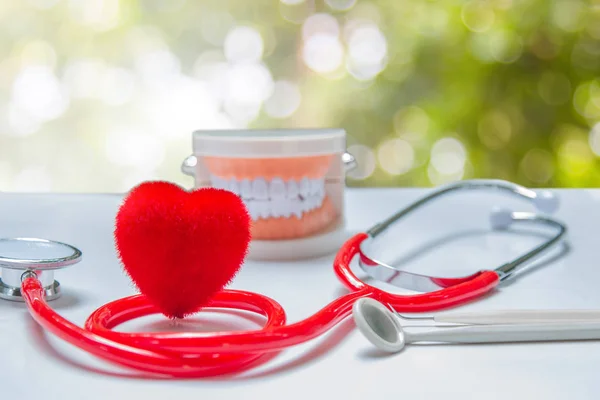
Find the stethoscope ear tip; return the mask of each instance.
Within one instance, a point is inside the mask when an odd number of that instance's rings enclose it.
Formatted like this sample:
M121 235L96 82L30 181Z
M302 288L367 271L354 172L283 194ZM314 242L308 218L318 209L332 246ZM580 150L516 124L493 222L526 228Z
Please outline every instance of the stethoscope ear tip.
M400 351L404 346L405 342L403 333L399 322L395 315L383 304L371 298L361 298L356 301L353 306L352 312L355 323L360 332L374 345L381 350L386 352L393 353Z
M514 220L512 211L508 209L502 208L494 208L490 215L490 222L492 230L503 230L508 229Z
M547 190L536 192L536 196L533 200L536 209L543 213L547 214L551 214L555 213L558 209L560 204L559 197L552 192Z

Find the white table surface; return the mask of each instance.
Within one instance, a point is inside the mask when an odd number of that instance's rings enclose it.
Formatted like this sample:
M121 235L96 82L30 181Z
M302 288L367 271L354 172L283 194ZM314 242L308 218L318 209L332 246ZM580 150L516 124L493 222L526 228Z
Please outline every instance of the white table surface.
M469 345L414 345L393 356L381 356L356 330L350 318L326 336L288 350L269 363L239 376L225 379L156 380L107 364L42 331L29 316L24 305L0 300L0 386L2 398L39 399L225 399L253 398L270 399L340 398L345 399L417 399L441 396L445 399L483 398L488 399L596 399L600 390L600 342L589 342ZM64 294L51 305L64 316L80 326L94 309L109 301L135 293L116 259L112 238L113 220L121 199L119 195L0 194L0 237L35 236L73 243L85 253L82 263L56 274ZM478 192L452 195L407 218L398 228L397 243L401 256L430 245L422 256L410 256L409 270L452 275L493 267L541 241L540 236L488 233L486 215L495 204L531 211L531 205L502 195ZM558 190L563 204L556 216L569 225L568 250L557 248L512 282L503 286L491 295L461 308L461 310L579 308L600 308L598 251L600 247L600 190ZM344 291L331 270L333 256L289 263L247 263L230 287L261 292L279 301L286 309L290 323L307 317ZM347 191L348 234L365 229L424 193L423 189L355 189ZM119 328L126 330L194 329L198 330L249 329L256 325L240 316L205 314L174 327L159 316L142 319Z

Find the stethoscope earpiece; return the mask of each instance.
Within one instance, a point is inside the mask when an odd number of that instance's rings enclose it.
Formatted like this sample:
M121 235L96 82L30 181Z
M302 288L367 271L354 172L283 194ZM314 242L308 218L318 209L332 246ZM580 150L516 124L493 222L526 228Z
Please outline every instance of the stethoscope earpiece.
M533 200L534 205L538 211L547 214L551 214L555 213L558 209L560 204L559 197L550 191L545 190L543 191L536 192L536 196Z
M507 209L503 208L494 208L490 214L490 225L493 230L506 230L511 226L514 221L513 214L512 210Z

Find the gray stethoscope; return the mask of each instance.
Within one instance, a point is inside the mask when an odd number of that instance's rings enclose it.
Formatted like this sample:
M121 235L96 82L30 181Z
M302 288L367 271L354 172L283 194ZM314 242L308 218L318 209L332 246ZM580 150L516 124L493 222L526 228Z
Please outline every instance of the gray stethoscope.
M451 314L430 318L437 323L459 325L427 333L408 333L403 330L401 321L410 321L373 298L361 298L354 303L353 312L354 319L361 332L375 345L384 351L395 352L416 341L469 342L594 339L600 337L600 311L592 310L534 311L530 310ZM81 261L82 254L80 250L68 244L49 240L32 238L15 238L11 239L0 239L0 268L2 273L0 283L0 297L7 300L22 301L20 285L24 279L34 276L43 284L46 301L60 297L60 285L54 278L54 271ZM508 182L492 180L473 180L459 182L439 188L423 198L413 203L387 220L369 230L370 237L361 249L360 267L373 278L396 286L415 290L429 287L436 278L410 273L392 264L378 261L376 256L369 254L369 250L394 222L422 205L451 192L466 189L489 189L507 192L530 201L543 213L553 213L558 207L558 198L549 191L537 192ZM548 216L522 212L493 211L490 218L493 229L507 229L515 222L538 223L556 228L556 233L542 244L494 270L503 278L507 278L516 268L559 242L566 233L566 225Z

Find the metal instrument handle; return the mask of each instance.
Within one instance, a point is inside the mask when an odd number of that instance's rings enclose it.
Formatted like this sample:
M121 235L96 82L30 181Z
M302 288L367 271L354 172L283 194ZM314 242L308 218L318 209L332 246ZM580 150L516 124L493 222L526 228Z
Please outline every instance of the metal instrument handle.
M477 325L519 324L581 322L586 321L590 322L595 321L600 322L600 310L566 310L499 310L480 312L465 312L459 313L455 312L446 314L437 315L433 318L435 322Z
M587 340L600 339L600 321L595 322L555 323L525 324L499 325L482 325L452 328L439 328L424 332L412 333L404 332L405 343L426 342L471 343L496 343L519 342L544 341Z

